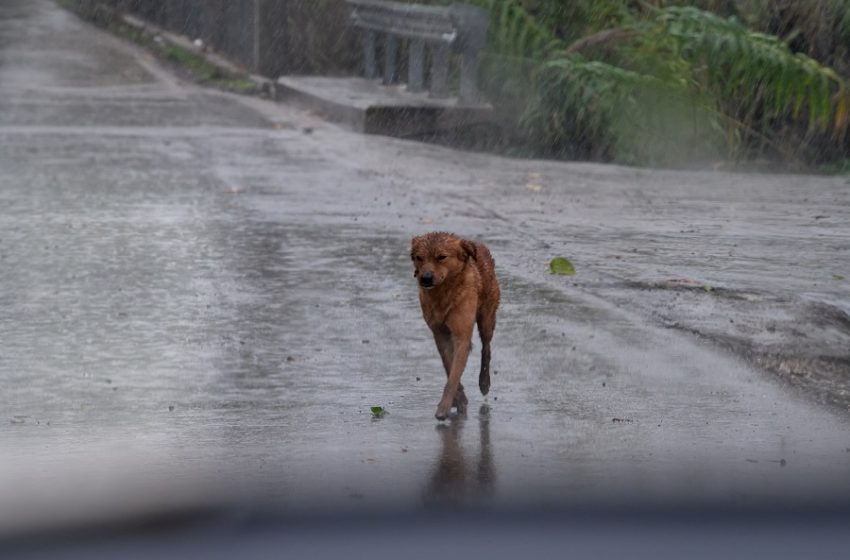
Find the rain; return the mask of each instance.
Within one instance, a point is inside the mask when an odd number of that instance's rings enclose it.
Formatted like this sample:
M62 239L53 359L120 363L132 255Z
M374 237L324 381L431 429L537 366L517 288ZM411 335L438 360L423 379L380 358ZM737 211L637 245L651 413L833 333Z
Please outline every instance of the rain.
M0 556L12 558L213 557L431 555L449 552L506 559L518 554L661 557L741 557L756 549L777 558L846 550L850 505L850 196L846 40L850 3L819 0L817 14L789 1L784 11L750 2L425 1L343 0L2 0L0 12ZM488 395L477 388L481 346L476 333L464 375L469 410L433 418L447 378L431 332L423 320L411 256L411 237L442 230L487 244L501 288Z

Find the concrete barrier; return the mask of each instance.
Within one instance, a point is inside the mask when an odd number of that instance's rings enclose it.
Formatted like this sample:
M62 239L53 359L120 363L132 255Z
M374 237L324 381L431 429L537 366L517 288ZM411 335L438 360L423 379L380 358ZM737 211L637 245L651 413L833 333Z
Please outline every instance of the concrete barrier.
M402 41L408 42L408 89L413 92L423 91L425 87L424 73L426 50L430 51L431 70L428 91L432 97L445 98L450 96L448 84L450 50L461 55L460 74L460 99L465 103L476 103L480 101L477 82L479 52L485 47L489 17L485 10L471 5L455 3L447 7L405 3L382 0L346 0L352 9L351 24L363 31L365 77L371 79L377 75L377 50L378 36L382 36L384 57L383 82L387 86L399 82L398 55Z

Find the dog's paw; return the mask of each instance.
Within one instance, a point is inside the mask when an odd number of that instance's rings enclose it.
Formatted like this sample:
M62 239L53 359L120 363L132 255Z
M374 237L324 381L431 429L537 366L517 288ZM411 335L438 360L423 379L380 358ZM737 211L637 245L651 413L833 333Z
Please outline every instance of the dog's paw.
M458 402L456 405L457 413L460 415L465 415L467 412L467 401L465 400L461 402Z
M490 387L490 377L489 373L485 374L481 374L479 378L479 387L482 395L487 395L489 391Z
M438 407L435 416L436 419L442 421L447 419L449 415L450 409L450 405L445 404L441 403Z
M456 395L451 406L456 407L458 415L464 415L467 411L468 400L463 391L459 391Z

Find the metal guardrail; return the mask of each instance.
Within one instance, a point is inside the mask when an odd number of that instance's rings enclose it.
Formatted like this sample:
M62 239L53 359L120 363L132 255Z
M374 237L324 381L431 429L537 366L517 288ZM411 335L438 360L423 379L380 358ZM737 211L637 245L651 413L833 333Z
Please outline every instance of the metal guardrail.
M460 55L460 100L465 103L480 103L480 95L477 85L480 52L485 46L489 18L485 10L466 4L453 4L447 7L429 6L378 0L346 0L351 7L351 24L363 31L364 65L365 76L370 79L378 77L377 49L378 37L383 35L383 83L389 85L399 82L398 56L402 41L408 41L408 73L407 86L410 91L420 92L425 90L425 77L426 47L430 54L429 96L440 98L449 97L448 74L452 51Z

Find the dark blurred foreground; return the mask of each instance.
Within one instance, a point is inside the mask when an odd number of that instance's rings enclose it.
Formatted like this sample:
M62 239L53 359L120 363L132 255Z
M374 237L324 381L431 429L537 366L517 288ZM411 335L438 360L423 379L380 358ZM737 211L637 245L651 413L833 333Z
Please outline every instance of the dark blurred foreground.
M175 513L45 534L37 533L0 541L0 557L23 559L75 558L88 559L111 558L205 558L344 558L348 559L398 557L410 559L448 557L515 559L531 554L538 558L692 558L844 558L850 543L849 509L764 510L692 509L565 510L555 511L531 510L496 513L472 509L398 514L383 513L358 516L318 515L294 516L260 508L234 508Z

